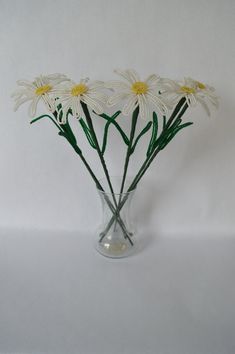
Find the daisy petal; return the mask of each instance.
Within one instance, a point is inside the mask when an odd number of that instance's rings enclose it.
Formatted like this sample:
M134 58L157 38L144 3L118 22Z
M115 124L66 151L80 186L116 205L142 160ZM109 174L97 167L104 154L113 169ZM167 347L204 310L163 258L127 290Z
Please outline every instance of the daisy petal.
M113 106L117 104L124 99L130 96L130 94L123 92L119 93L117 93L113 95L110 97L109 98L107 102L107 105L111 107L112 106Z
M139 107L140 111L140 117L144 120L149 120L149 110L146 98L144 95L139 95L138 100Z
M48 109L53 112L56 111L56 107L55 103L48 94L44 94L42 97L43 100Z
M200 97L198 95L197 100L202 106L205 110L208 116L210 116L210 111L207 105L204 100Z
M25 97L20 99L15 103L14 110L15 111L24 103L32 99L31 97Z
M168 109L163 99L162 99L156 95L155 96L152 92L148 92L146 95L149 100L150 101L151 101L153 105L157 108L160 113L164 115L168 110Z
M140 78L137 72L133 69L129 69L125 71L129 74L130 79L131 77L132 83L140 81Z
M124 71L117 69L113 71L115 72L115 73L122 77L126 80L131 84L133 84L134 81L133 80L131 76L129 75L128 70Z
M82 117L84 113L83 112L81 104L80 99L74 99L73 102L73 112L76 118L79 119Z
M122 90L128 90L126 91L130 90L131 87L130 84L124 83L126 82L116 81L109 81L104 84L105 87L110 89L110 88Z
M159 84L160 82L160 77L154 74L153 74L149 76L148 77L145 81L146 82L148 86L150 86L154 85L154 86Z
M20 86L23 86L27 89L31 89L35 90L35 87L32 82L31 82L27 80L17 80L17 84Z
M34 117L36 113L37 105L40 99L40 96L36 96L32 101L32 102L29 107L29 113L30 117Z
M133 112L137 106L138 102L137 104L137 99L136 95L129 95L129 98L127 102L124 106L122 110L123 115L126 115L127 116Z
M95 92L96 91L92 92L92 91L90 92L89 90L89 97L96 100L100 101L102 104L106 104L108 97L107 95L97 91Z
M89 90L93 90L95 89L104 87L104 82L102 81L97 81L99 80L91 82L88 86L89 88Z
M82 97L82 101L90 107L94 111L98 114L102 114L104 111L104 109L97 101L86 94L85 93Z

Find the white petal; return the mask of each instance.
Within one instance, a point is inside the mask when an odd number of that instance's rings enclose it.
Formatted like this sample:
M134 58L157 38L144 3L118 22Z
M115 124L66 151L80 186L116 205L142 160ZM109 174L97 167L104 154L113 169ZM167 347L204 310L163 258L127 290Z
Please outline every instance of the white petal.
M219 105L219 98L215 95L210 93L203 96L206 97L210 102L211 103L218 109Z
M138 95L138 101L140 112L140 117L144 120L149 120L150 118L149 110L147 101L145 96L143 95Z
M126 115L127 116L131 114L137 106L138 104L137 100L137 96L135 95L130 95L130 96L127 102L124 106L122 110L123 115Z
M51 82L52 83L54 84L52 85L57 85L61 83L61 82L68 81L69 81L69 78L65 77L67 76L63 74L56 73L54 74L50 74L46 76L44 76L42 77L46 79L46 80Z
M108 97L107 95L100 92L90 92L90 90L88 96L93 99L100 101L101 103L105 105L107 103Z
M53 90L49 92L52 94L56 97L65 96L71 97L71 89L60 88L60 89L58 88L56 89L51 89Z
M182 95L181 98L184 97L185 97L186 101L186 103L189 105L187 106L191 106L195 105L195 101L193 104L192 101L190 99L189 95Z
M77 98L73 98L72 103L72 111L74 116L78 119L84 114L81 106L80 99L79 97L75 97Z
M170 79L165 78L161 78L160 83L161 87L165 88L165 90L169 92L173 91L177 91L179 90L181 85L177 84L179 83L175 81Z
M168 109L165 103L164 104L164 100L159 97L158 96L153 94L153 93L149 91L146 95L147 97L158 110L161 114L165 114L168 110Z
M71 99L68 99L66 104L63 104L62 109L63 113L62 118L62 123L65 124L66 122L67 114L70 109L71 109L74 116L75 116L73 105L74 100L72 99L74 98L69 98ZM59 115L58 116L59 118Z
M160 83L160 77L154 74L150 75L146 80L147 81L145 81L148 86L157 85Z
M79 84L71 80L67 80L69 81L65 81L60 84L56 89L59 90L71 91L72 87L74 87L74 86Z
M87 85L89 88L89 90L92 90L102 88L104 87L104 82L102 81L93 81Z
M104 112L104 108L103 105L102 105L96 100L85 94L81 97L82 101L94 111L98 114L102 114Z
M87 77L83 79L81 79L79 84L85 84L85 85L89 82L89 78Z
M133 84L134 81L133 80L131 76L129 75L128 70L123 71L118 69L117 69L113 71L115 72L115 73L122 77L130 83Z
M35 98L33 99L31 104L30 104L28 112L29 112L30 117L34 117L36 113L37 105L41 97L42 96L35 96Z
M137 72L133 69L130 69L126 70L126 71L131 79L132 81L132 83L139 81L140 81L140 78Z
M128 98L127 97L131 95L132 94L129 94L121 92L122 93L117 93L109 97L108 102L107 100L107 105L111 107L117 104L124 99Z
M17 83L19 86L23 86L28 89L32 89L34 90L36 89L35 85L31 82L27 80L18 80Z
M39 87L49 84L49 81L47 77L43 77L41 74L39 77L36 77L33 83L34 83L36 87Z
M202 106L205 110L208 116L210 116L210 111L207 105L203 99L201 97L197 96L197 99L198 101Z
M13 92L11 96L12 97L16 99L21 97L24 96L31 97L32 99L35 95L34 91L28 89L22 88L20 89L18 89Z
M31 97L25 97L23 98L22 98L16 101L14 108L14 112L15 111L24 103L32 99Z
M131 85L121 81L111 81L107 82L103 85L107 88L111 88L116 89L129 91L131 89Z
M188 99L190 103L191 106L196 106L197 102L196 98L194 94L188 94L187 96L186 94L186 99Z
M48 94L44 94L43 96L42 94L42 98L48 109L53 112L57 110L56 109L55 101L51 99L51 98Z

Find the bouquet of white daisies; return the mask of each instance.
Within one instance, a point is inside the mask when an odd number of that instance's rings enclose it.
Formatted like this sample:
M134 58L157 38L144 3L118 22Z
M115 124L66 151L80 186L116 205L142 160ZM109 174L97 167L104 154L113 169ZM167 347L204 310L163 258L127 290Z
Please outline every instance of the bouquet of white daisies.
M79 124L87 139L89 145L96 150L103 169L111 197L106 195L105 200L112 216L100 236L100 243L114 223L119 225L125 238L133 246L133 242L124 221L121 216L121 211L128 198L128 192L134 190L154 159L181 130L193 124L192 122L183 122L183 116L187 109L198 104L202 106L208 115L210 115L208 104L218 107L218 99L213 88L203 83L186 77L181 83L152 74L145 80L141 80L135 70L115 70L116 74L120 76L122 80L105 82L101 81L91 81L86 78L76 82L69 79L63 74L55 74L36 77L32 82L24 80L17 81L19 87L13 94L15 101L15 111L24 103L29 102L29 115L33 118L32 123L45 118L50 119L58 130L59 135L65 138L80 158L99 190L105 192L105 188L97 177L80 146L70 125L70 119L74 118L78 120ZM126 146L126 154L120 186L119 197L115 193L109 171L105 161L105 153L108 139L109 129L112 125L119 132L120 138ZM148 133L150 138L147 145L145 158L132 181L126 186L128 169L131 156L142 137ZM102 118L104 122L103 137L99 139L95 130L93 122L98 116ZM130 116L130 134L126 133L122 127L122 116ZM43 102L48 112L35 118L39 101ZM122 108L111 115L105 113L107 107L112 107L116 105ZM142 129L137 129L138 122ZM146 122L140 124L139 119Z

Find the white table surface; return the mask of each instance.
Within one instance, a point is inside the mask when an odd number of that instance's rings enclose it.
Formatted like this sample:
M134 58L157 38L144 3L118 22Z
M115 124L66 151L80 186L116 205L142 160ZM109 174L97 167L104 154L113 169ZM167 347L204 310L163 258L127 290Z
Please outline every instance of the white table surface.
M68 232L2 231L0 241L0 353L27 353L136 354L235 354L235 239L191 238L177 239L157 238L154 234L147 236L139 251L131 257L120 260L108 259L98 254L93 248L91 235Z

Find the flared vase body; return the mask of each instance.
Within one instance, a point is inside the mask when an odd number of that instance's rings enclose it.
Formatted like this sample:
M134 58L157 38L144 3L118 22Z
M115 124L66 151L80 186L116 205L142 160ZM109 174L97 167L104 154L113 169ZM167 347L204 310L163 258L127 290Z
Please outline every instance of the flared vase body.
M133 221L131 215L131 209L135 190L128 193L108 193L98 189L98 193L100 197L102 206L102 221L98 231L98 238L96 242L96 248L102 255L113 258L121 258L129 255L135 250L135 230Z

